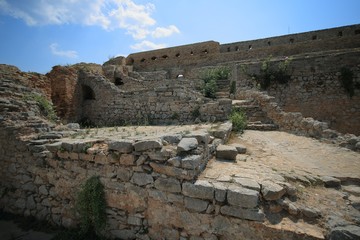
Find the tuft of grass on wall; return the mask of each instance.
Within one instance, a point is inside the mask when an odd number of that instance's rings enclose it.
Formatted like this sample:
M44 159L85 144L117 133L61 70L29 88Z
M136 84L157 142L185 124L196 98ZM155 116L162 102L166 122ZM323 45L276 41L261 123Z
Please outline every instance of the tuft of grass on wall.
M340 69L340 80L343 87L346 92L351 99L354 96L355 92L355 86L353 78L353 74L352 70L346 67L344 67Z
M54 108L52 103L51 102L47 100L45 96L38 94L32 93L24 96L24 100L28 100L35 101L40 109L40 113L49 120L54 122L55 121L57 120L57 116Z

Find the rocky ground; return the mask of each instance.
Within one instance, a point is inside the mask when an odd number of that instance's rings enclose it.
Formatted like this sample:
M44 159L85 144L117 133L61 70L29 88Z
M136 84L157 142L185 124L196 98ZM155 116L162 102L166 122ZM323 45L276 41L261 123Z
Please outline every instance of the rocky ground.
M359 236L360 210L360 154L353 151L317 141L313 139L276 131L263 132L257 131L246 131L242 136L234 136L230 139L229 144L241 144L247 151L243 154L237 155L237 162L221 161L214 159L210 161L206 169L199 178L210 181L231 184L235 183L250 189L260 185L264 188L269 182L276 185L270 186L274 191L275 195L266 200L271 200L265 211L269 211L267 223L270 227L299 232L318 239L323 239L328 229L336 229L345 232L356 229L357 234L354 239ZM284 193L275 188L279 186L292 186L294 192L292 196L282 197ZM329 239L343 239L342 237Z

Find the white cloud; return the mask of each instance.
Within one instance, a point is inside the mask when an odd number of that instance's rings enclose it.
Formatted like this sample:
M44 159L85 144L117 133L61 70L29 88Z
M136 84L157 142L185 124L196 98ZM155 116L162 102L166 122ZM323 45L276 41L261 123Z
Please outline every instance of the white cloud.
M0 12L5 13L3 14L9 15L15 18L20 19L21 19L27 23L25 24L32 26L37 24L36 20L25 11L22 10L11 5L5 0L0 0Z
M57 56L65 57L70 58L76 58L78 57L78 53L76 51L70 50L61 50L60 51L59 46L57 43L53 43L49 46L52 53L53 54Z
M106 30L123 29L136 40L147 38L149 36L156 38L166 37L180 32L176 26L172 25L168 27L157 27L152 32L152 27L156 25L156 20L150 15L155 11L155 7L152 3L137 4L132 0L51 0L30 0L22 1L0 0L0 13L6 14L16 18L21 19L30 26L43 25L80 24L94 26L99 26Z
M147 40L145 40L141 42L130 46L132 49L140 51L149 50L151 50L163 48L167 47L166 44L157 44Z
M171 36L171 35L176 33L180 33L180 31L176 26L172 25L171 25L166 28L164 27L158 27L152 32L152 36L155 38L161 38Z

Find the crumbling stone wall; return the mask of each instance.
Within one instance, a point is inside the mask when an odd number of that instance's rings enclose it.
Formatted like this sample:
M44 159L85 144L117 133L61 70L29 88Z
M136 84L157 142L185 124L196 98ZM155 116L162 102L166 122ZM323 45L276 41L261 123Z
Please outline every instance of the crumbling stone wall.
M128 124L159 124L182 123L190 123L196 121L222 121L227 119L231 109L231 100L227 99L213 100L204 98L202 94L194 89L196 84L193 82L182 79L176 81L172 81L165 79L148 79L136 81L130 80L122 85L117 86L102 75L82 70L78 71L70 67L59 67L59 69L56 66L49 76L53 85L53 101L63 120L79 122L87 122L97 126L110 126ZM150 74L144 75L149 78ZM133 85L131 81L134 81L135 88Z
M178 238L227 239L251 238L258 239L295 239L303 237L294 232L275 229L264 224L265 216L260 198L259 187L255 190L246 189L235 183L224 185L220 183L212 183L206 180L195 180L214 152L216 147L224 139L215 139L203 131L194 131L187 134L173 134L147 139L118 139L98 140L60 139L65 132L41 134L36 140L21 141L12 136L10 131L0 131L2 142L6 136L7 146L0 144L2 168L0 170L1 188L0 208L10 212L32 216L68 227L74 227L78 221L74 211L76 196L81 184L91 176L98 175L104 185L107 204L107 232L109 236L124 239L180 239ZM230 124L224 124L225 132L214 133L214 136L229 136Z

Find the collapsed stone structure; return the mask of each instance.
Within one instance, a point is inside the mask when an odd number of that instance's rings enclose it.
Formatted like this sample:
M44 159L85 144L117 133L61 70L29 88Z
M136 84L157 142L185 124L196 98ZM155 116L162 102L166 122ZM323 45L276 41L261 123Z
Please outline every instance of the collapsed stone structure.
M92 175L99 175L105 186L108 207L107 214L109 221L108 231L110 237L149 239L186 239L250 238L257 239L323 239L324 235L275 228L265 220L272 213L267 207L296 194L292 185L276 174L272 178L257 182L243 180L216 182L198 178L209 160L219 152L224 151L236 156L239 150L234 147L228 148L220 146L228 139L231 123L220 124L212 129L195 130L185 133L171 133L160 136L143 136L99 138L88 136L74 125L58 126L45 120L43 107L31 97L34 91L52 101L63 123L80 122L89 126L108 126L153 124L158 125L226 121L232 108L244 108L250 120L248 127L254 129L278 129L324 140L354 150L360 149L360 104L360 93L357 87L360 82L359 56L360 46L360 25L223 45L213 41L134 54L112 59L102 65L81 63L71 66L56 66L47 74L24 73L15 67L1 65L0 106L1 113L0 124L1 197L0 205L3 210L48 220L55 224L71 227L77 223L76 215L72 211L80 184ZM249 72L258 73L263 59L271 55L275 64L291 56L291 79L286 85L272 84L266 92L259 92L249 74L243 71L245 66ZM221 82L228 87L221 88L216 99L205 98L201 91L203 83L201 76L204 70L226 65L231 71L231 78ZM342 66L352 70L355 94L350 98L342 87L340 80ZM297 217L316 219L321 214L306 208L297 210ZM236 92L230 96L229 91L230 82L236 82ZM283 204L279 209L291 214L292 208ZM322 183L321 178L313 181ZM337 180L327 179L324 183Z

